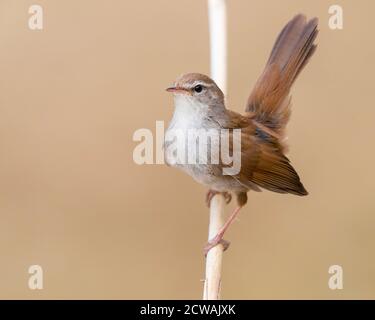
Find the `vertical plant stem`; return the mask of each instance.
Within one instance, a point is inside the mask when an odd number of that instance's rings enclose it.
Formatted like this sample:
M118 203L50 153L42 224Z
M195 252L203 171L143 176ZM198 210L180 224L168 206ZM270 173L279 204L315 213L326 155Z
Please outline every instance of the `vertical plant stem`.
M227 34L226 0L208 0L209 26L210 36L211 76L226 95L227 79ZM206 272L205 276L203 300L215 300L219 299L221 284L221 279L222 261L224 248L222 244L218 244L209 251L206 258ZM208 239L212 239L218 232L225 222L224 216L225 200L221 193L212 197L210 208Z

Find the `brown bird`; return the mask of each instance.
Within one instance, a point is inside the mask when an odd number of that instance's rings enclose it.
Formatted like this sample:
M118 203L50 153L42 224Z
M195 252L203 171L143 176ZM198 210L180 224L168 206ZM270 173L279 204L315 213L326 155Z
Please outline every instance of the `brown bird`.
M206 252L220 242L227 246L227 242L222 239L225 232L247 201L247 194L249 190L260 191L264 189L279 193L287 193L303 196L308 194L295 170L285 155L286 147L284 142L286 125L290 117L290 88L317 48L314 41L318 33L317 27L318 23L317 17L307 21L304 15L299 14L294 17L282 30L277 38L263 72L250 95L247 102L244 115L226 109L223 94L214 81L207 76L196 73L185 74L176 80L175 85L166 90L174 93L175 110L166 135L177 130L186 134L191 129L219 130L228 129L232 139L229 145L229 152L234 152L234 129L240 129L240 154L241 166L239 172L229 175L223 174L223 168L228 167L223 161L216 163L205 163L201 161L190 163L176 161L176 152L170 148L171 140L165 140L165 158L167 163L181 169L209 188L206 200L208 204L213 196L217 193L223 193L229 203L232 193L236 195L238 205L217 235L209 241L205 248ZM211 140L207 153L213 148L218 146L218 142ZM198 155L197 160L201 160L202 155Z

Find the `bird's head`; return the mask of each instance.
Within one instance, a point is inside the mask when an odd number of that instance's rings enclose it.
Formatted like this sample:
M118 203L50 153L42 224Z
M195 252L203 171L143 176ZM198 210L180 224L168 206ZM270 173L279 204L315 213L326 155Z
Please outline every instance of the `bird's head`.
M187 73L189 74L184 74L177 79L172 87L167 88L166 91L174 93L176 99L181 100L186 100L194 104L202 104L211 107L219 105L224 105L224 94L216 84L211 78L205 75L197 73Z

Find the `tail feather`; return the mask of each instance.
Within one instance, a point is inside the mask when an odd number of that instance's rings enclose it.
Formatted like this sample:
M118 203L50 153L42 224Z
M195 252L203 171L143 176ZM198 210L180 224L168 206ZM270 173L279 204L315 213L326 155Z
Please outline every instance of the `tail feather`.
M247 102L246 111L252 113L252 118L257 122L259 151L256 163L252 168L250 181L263 188L280 193L290 193L302 196L308 194L297 173L284 154L286 150L282 140L285 128L290 116L290 89L298 76L316 50L315 40L318 33L317 26L319 21L315 18L307 21L305 15L297 15L285 26L277 38L265 68L261 76L258 80ZM267 134L267 129L273 131L273 135Z
M314 18L307 22L304 15L299 14L292 19L283 29L276 40L268 61L262 74L258 80L247 102L246 111L254 113L255 120L273 130L278 134L282 135L290 116L290 100L289 93L294 81L312 56L316 49L314 42L318 33L317 27L318 23L318 19Z

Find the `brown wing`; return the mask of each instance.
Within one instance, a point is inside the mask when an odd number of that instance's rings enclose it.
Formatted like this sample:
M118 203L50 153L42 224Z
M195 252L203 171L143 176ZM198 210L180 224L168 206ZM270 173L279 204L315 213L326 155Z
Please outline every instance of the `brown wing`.
M250 181L265 189L279 193L289 193L297 195L307 195L308 193L301 182L297 173L290 163L289 159L284 155L277 144L267 143L258 143L258 152L256 166L251 172L245 172L246 176L250 175ZM246 170L246 166L244 166L244 170Z
M242 138L242 160L241 171L237 178L243 183L250 181L250 190L253 184L268 190L279 193L289 193L299 195L306 195L308 194L300 180L299 176L290 163L289 159L282 153L282 148L274 137L269 136L265 139L247 133L250 128L244 128ZM260 130L256 128L254 130Z
M281 146L277 138L263 130L255 123L247 117L228 110L226 118L220 118L222 128L230 129L241 128L241 168L240 173L232 177L249 189L260 191L258 186L271 191L281 193L290 193L298 195L307 195L307 192L302 184L298 175L290 163L287 157L283 155ZM233 152L232 138L230 138L230 153ZM236 122L232 121L236 118ZM235 123L239 124L236 127Z

